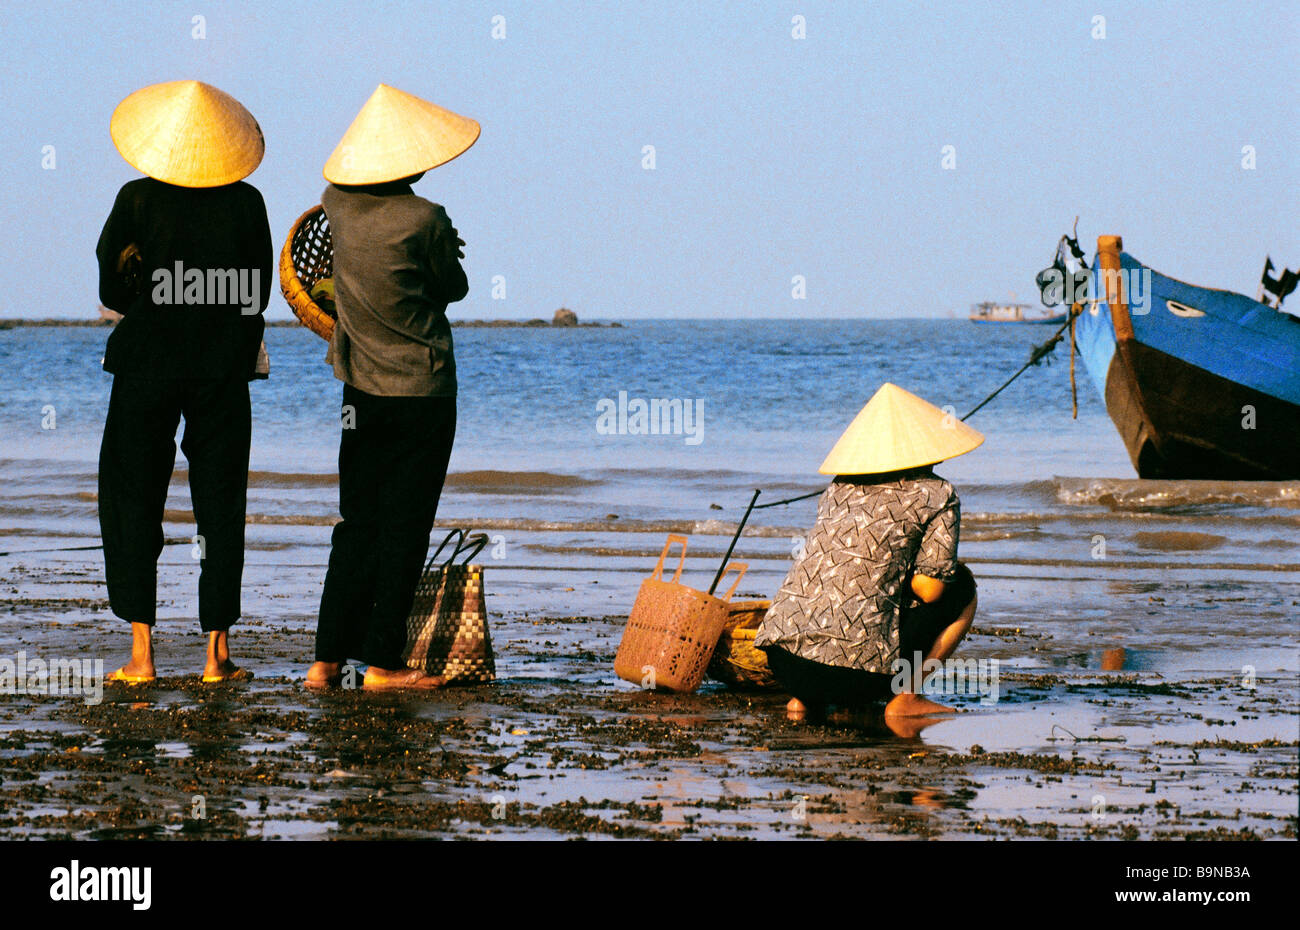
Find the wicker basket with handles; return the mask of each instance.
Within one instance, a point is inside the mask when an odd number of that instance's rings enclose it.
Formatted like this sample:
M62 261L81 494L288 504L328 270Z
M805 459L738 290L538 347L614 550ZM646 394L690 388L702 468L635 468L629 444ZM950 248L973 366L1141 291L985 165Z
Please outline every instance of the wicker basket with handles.
M734 570L738 577L721 599L679 583L686 555L687 538L670 534L654 571L642 584L630 614L614 663L615 672L619 677L647 688L684 692L694 691L702 681L710 659L727 622L729 601L748 567L745 563L733 562L727 565L724 575ZM681 546L679 562L670 582L663 579L664 563L674 543Z

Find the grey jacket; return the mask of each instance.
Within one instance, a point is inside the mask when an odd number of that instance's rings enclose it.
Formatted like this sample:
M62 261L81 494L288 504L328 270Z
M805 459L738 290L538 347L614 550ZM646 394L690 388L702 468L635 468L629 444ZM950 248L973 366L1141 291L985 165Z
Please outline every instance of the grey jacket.
M452 335L446 315L447 304L465 298L469 287L458 257L458 235L443 207L415 195L409 184L395 183L362 187L328 186L321 197L333 240L335 297L338 319L326 358L332 364L336 377L367 393L384 396L455 396L456 383Z

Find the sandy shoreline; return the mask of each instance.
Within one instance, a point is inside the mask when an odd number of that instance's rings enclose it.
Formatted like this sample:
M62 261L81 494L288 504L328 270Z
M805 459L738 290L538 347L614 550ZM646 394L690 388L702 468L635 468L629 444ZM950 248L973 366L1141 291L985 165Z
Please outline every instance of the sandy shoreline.
M231 641L259 678L248 684L202 686L196 676L202 641L192 623L164 619L158 633L160 683L147 687L108 686L100 705L72 696L7 695L0 699L0 836L62 838L147 837L646 837L747 838L788 837L1295 838L1297 761L1294 649L1258 652L1253 690L1204 661L1176 670L1103 672L1059 635L990 619L971 636L966 655L1002 657L1001 697L984 707L973 696L953 698L966 712L904 739L869 718L824 725L788 723L778 696L732 694L715 685L689 697L643 693L613 678L611 667L623 623L622 615L579 617L494 608L493 632L501 681L486 687L407 696L304 692L299 683L311 646L310 594L297 589L281 592L297 612L240 624ZM0 565L0 655L96 657L110 667L127 643L123 625L107 612L92 556L43 568ZM502 573L503 600L536 599ZM164 565L164 588L186 588L192 577ZM1004 585L1026 585L985 578L981 597L998 601Z
M158 686L108 689L100 705L79 698L0 693L0 837L225 836L833 837L1295 838L1300 674L1295 487L1068 478L963 485L962 555L979 582L980 614L957 657L999 666L996 703L968 694L941 698L965 711L906 738L869 719L797 726L783 719L781 696L730 694L716 684L685 698L642 693L613 676L612 663L627 612L670 531L691 535L685 580L706 587L734 530L744 483L761 480L773 497L805 491L815 478L771 478L724 470L618 470L609 461L577 474L512 459L457 475L444 493L439 522L486 530L493 543L482 555L500 682L487 688L409 697L307 694L299 685L308 663L337 504L332 475L305 469L326 459L289 446L289 467L255 469L249 501L242 621L231 635L236 657L259 677L248 685L201 687L191 504L182 472L173 477L159 575ZM98 543L94 466L78 459L0 459L0 611L0 672L16 659L99 661L110 671L125 659L127 627L108 612L101 553L19 551ZM807 503L756 515L736 551L751 567L737 596L768 599L781 583L814 505ZM54 435L88 449L90 441L68 416Z

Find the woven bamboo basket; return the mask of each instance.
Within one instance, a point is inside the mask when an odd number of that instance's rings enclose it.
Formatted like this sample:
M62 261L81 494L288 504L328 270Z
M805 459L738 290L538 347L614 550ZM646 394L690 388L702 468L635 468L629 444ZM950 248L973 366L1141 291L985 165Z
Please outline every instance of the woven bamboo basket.
M738 601L730 605L727 622L708 666L708 677L725 683L734 690L780 690L780 686L768 667L766 654L754 645L757 629L773 602L767 600Z
M311 291L320 281L333 276L333 253L328 221L322 207L318 204L301 215L291 228L281 254L279 268L281 291L292 311L306 327L327 341L331 340L336 318L311 298Z
M652 576L643 581L631 611L615 659L614 670L619 677L647 688L687 693L695 690L702 681L715 646L727 620L730 597L746 571L746 563L730 562L724 574L736 571L736 578L730 590L718 598L680 583L687 542L685 537L670 534ZM679 562L670 582L663 579L664 563L673 544L681 545Z

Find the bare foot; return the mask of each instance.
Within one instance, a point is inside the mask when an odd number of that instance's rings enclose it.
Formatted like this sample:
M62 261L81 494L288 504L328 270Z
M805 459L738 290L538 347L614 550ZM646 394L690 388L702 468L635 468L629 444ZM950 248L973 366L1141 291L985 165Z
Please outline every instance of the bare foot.
M315 690L324 690L338 687L342 684L343 672L343 663L317 661L308 670L304 684L307 688Z
M882 717L886 729L899 738L909 740L915 739L924 729L942 722L942 718L938 715L930 716L899 716L890 714Z
M156 681L156 673L152 643L152 626L141 622L132 622L132 653L130 662L106 676L106 682L143 683Z
M247 670L237 666L227 658L223 661L215 661L210 658L206 665L202 677L203 683L215 683L229 681L243 681L250 680L255 676Z
M954 714L958 711L930 700L914 693L902 692L888 702L884 711L885 717L923 716L937 714Z
M105 680L110 682L139 683L151 682L156 680L156 671L152 658L138 660L133 658L130 662L106 676Z
M791 697L786 706L787 719L794 721L808 720L819 721L824 717L828 710L828 705L821 704L816 702L806 703L797 698Z
M209 631L209 640L206 663L202 677L203 683L211 683L249 680L253 678L252 673L235 665L230 659L228 636L228 630Z
M391 670L378 668L372 665L368 669L363 681L363 689L369 690L426 689L436 689L446 684L446 678L439 676L429 676L416 669L401 669Z

